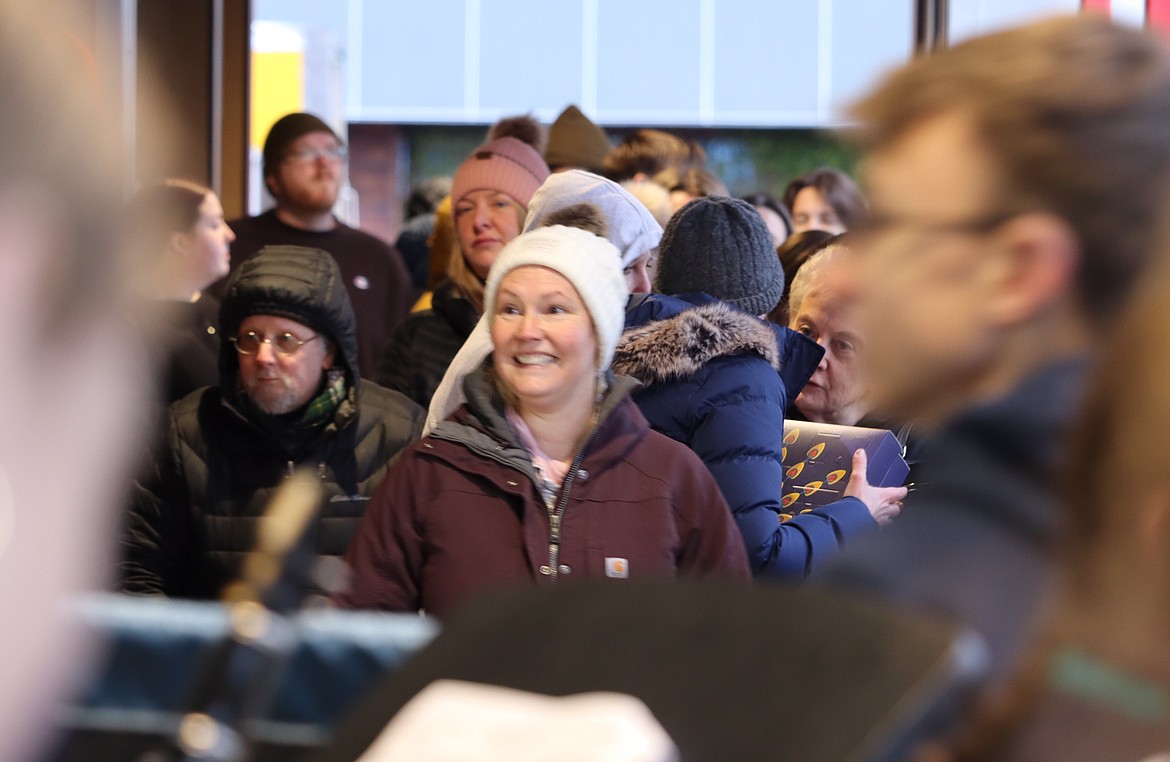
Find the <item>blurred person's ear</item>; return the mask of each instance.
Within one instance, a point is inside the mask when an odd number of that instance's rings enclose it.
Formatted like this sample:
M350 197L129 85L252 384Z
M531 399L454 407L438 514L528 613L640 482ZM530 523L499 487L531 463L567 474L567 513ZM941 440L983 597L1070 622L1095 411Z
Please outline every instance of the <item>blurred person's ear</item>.
M171 233L170 240L170 247L176 252L184 252L191 239L190 234L182 231L176 231Z
M1146 497L1139 516L1138 541L1146 566L1157 573L1157 579L1170 580L1170 487L1163 486L1157 489Z
M1026 323L1075 298L1075 283L1080 260L1080 243L1072 227L1060 217L1047 213L1026 213L1008 220L994 233L996 266L989 270L990 283L988 313L993 323L1005 327Z

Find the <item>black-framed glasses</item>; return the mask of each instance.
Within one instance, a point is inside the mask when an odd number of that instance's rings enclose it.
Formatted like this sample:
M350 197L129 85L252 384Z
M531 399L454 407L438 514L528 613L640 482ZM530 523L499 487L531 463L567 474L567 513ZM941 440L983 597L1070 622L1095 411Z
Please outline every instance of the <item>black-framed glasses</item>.
M283 357L290 357L298 353L305 344L320 338L320 333L307 339L301 339L289 332L283 332L271 337L266 337L254 331L250 331L230 339L239 353L249 355L258 354L261 344L267 344L271 345L275 353Z
M321 158L332 162L341 162L347 160L348 152L345 145L325 148L306 148L290 152L285 155L284 160L290 162L306 164L315 162Z

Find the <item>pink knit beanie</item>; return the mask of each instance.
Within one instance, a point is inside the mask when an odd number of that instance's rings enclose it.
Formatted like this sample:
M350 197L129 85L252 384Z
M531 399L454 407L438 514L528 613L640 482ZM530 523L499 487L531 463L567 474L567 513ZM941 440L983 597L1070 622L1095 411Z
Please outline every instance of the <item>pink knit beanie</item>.
M526 143L511 137L504 137L481 145L460 165L455 174L451 193L452 203L456 204L470 192L478 190L490 190L503 192L526 209L532 196L549 175L549 169L538 152Z

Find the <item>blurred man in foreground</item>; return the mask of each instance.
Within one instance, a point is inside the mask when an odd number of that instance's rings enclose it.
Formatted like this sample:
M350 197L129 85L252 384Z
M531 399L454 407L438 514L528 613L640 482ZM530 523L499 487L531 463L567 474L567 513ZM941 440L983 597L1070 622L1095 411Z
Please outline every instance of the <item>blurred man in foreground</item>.
M857 239L862 318L872 331L867 349L875 410L932 423L937 432L923 452L918 491L910 493L900 522L851 546L825 573L831 582L875 593L968 623L986 638L997 675L1025 648L1053 576L1052 544L1062 523L1049 491L1049 474L1077 405L1086 364L1143 270L1155 235L1170 161L1170 57L1160 39L1090 16L1054 19L972 40L902 68L854 108L868 156L864 171L871 197L872 218Z
M55 713L52 706L66 688L85 676L84 662L94 640L67 619L65 601L75 593L100 587L111 569L119 502L148 411L152 382L143 351L125 321L135 275L147 269L127 261L114 242L122 197L119 141L107 123L98 74L78 38L67 33L70 24L85 19L58 1L5 0L0 6L0 222L0 351L6 359L0 366L0 612L0 647L5 661L0 682L0 733L4 759L29 760L42 747Z

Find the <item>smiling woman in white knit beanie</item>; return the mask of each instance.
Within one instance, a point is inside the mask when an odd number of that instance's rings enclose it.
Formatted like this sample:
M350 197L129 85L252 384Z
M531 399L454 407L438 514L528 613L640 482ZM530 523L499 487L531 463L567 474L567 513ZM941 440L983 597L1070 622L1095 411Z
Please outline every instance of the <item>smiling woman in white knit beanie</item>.
M649 211L632 195L618 184L597 175L579 170L570 170L550 176L532 196L524 231L529 232L547 225L551 218L568 207L584 203L592 205L603 219L606 229L605 238L615 246L621 258L622 273L630 292L649 292L650 282L647 269L657 250L663 231ZM449 365L447 372L432 396L424 431L429 432L465 400L459 380L480 364L491 350L487 322L485 317L475 327Z
M725 501L708 470L690 449L652 430L629 395L638 382L608 372L623 325L626 290L618 250L606 240L584 230L556 225L520 235L501 250L485 289L485 313L494 353L461 381L468 401L406 452L379 487L346 557L352 569L350 589L335 599L339 606L407 611L422 609L440 617L476 594L508 585L549 584L563 578L643 578L711 575L748 579L746 552Z

